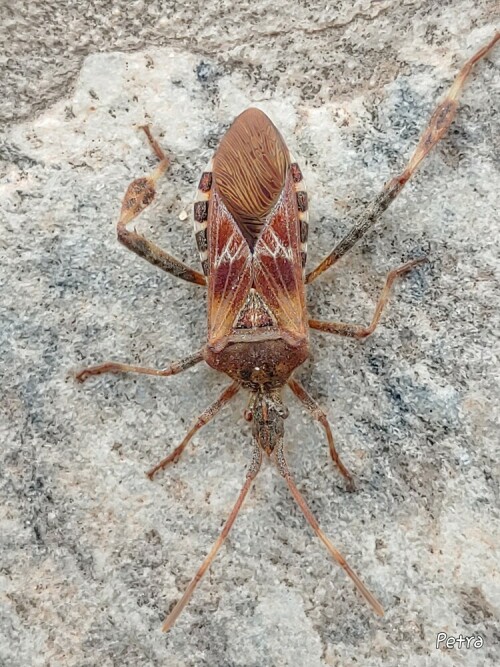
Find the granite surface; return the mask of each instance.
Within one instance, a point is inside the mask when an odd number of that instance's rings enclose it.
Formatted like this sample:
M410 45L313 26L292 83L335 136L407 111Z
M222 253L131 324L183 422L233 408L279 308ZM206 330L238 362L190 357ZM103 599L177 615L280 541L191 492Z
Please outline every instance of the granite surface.
M498 665L500 661L499 484L499 224L499 48L478 65L466 87L454 127L380 222L352 252L308 289L309 311L317 318L368 323L387 271L412 257L427 253L430 263L398 282L379 329L364 343L313 333L311 360L296 374L330 416L339 450L357 480L357 492L349 495L329 459L324 435L288 392L287 457L300 487L324 529L386 607L384 619L375 618L311 532L276 471L265 464L225 546L171 633L160 634L161 622L210 548L239 491L251 453L249 427L242 417L247 398L239 395L193 442L179 463L150 482L143 473L178 443L197 415L228 382L209 367L198 366L176 377L104 376L76 386L70 371L108 358L160 367L202 346L206 329L204 291L158 271L116 243L115 225L126 184L152 169L156 161L137 126L147 121L173 161L155 204L137 222L138 229L198 269L198 258L192 238L190 211L198 176L235 114L254 104L270 115L301 162L310 196L309 268L322 258L349 226L349 217L404 165L435 104L465 60L494 34L499 5L491 0L344 2L108 2L89 2L22 2L5 5L0 53L1 180L0 419L0 663L3 667L394 666ZM437 633L483 636L483 648L435 649Z

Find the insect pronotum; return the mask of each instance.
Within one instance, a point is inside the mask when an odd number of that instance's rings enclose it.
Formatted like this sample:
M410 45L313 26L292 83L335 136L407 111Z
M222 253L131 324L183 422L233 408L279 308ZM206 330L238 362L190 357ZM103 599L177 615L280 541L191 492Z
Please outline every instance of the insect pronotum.
M334 559L347 574L376 614L383 615L382 606L322 531L293 480L284 454L284 424L288 411L282 400L282 390L286 384L325 430L331 456L350 489L354 487L352 477L337 453L329 423L324 412L292 375L309 355L309 329L361 339L371 334L377 327L393 282L426 260L422 257L405 263L388 274L369 326L320 321L307 318L305 287L338 261L369 229L397 196L430 150L445 134L455 115L461 90L475 63L491 50L500 37L496 35L463 66L444 99L437 107L403 171L385 184L382 190L353 222L351 229L320 264L309 273L305 272L308 225L308 201L300 168L275 126L262 111L251 108L239 115L222 139L216 152L200 179L194 210L195 237L204 273L197 272L127 227L153 200L157 181L169 168L169 160L147 127L142 128L160 162L151 175L134 180L126 191L117 227L118 239L135 253L174 276L205 287L208 291L208 341L201 350L163 369L155 369L110 362L81 370L76 377L82 382L91 376L107 372L131 372L162 376L174 375L202 361L231 378L231 383L211 406L204 410L178 447L148 472L150 478L171 463L176 462L195 433L208 422L243 388L251 392L245 418L252 423L253 454L243 487L221 533L181 598L170 612L163 625L165 631L172 627L227 536L261 465L263 453L272 459L308 522Z

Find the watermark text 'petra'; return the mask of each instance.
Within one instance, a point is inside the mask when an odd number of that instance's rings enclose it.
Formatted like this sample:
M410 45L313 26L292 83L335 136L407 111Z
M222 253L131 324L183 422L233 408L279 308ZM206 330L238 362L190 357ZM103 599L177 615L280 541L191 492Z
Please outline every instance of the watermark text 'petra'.
M477 635L465 636L461 634L457 636L450 636L443 632L439 632L436 637L436 649L443 648L451 649L456 648L460 649L465 648L482 648L484 641L481 635Z

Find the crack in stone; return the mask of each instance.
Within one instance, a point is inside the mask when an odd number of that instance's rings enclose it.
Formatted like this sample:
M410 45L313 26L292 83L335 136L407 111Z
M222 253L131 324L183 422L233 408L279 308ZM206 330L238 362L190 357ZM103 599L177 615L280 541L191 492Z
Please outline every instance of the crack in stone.
M368 22L372 22L390 9L390 5L385 5L375 14L370 14L360 11L353 13L352 16L342 21L335 20L317 27L307 27L289 30L276 30L252 34L252 40L256 41L284 36L292 36L301 34L314 35L343 28L349 25L358 19L363 19ZM234 48L243 45L245 42L240 38L219 44L211 43L209 48L204 48L200 44L192 45L192 36L184 35L169 39L165 44L165 46L173 43L190 44L190 52L209 57L214 57L225 50Z

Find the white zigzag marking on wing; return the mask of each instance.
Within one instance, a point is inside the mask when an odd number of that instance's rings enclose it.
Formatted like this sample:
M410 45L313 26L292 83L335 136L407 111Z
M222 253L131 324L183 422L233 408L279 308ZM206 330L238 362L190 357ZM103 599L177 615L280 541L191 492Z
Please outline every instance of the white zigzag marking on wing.
M245 251L245 243L234 232L227 240L224 246L223 251L217 258L215 262L216 270L225 264L230 265ZM220 322L217 332L219 331L227 314L231 309L237 296L237 290L233 290L229 300L225 297L228 291L230 281L233 277L230 269L227 273L225 284L221 292L218 308L214 314L213 321ZM242 269L241 276L246 272L248 261ZM239 245L232 244L233 240L239 241ZM234 248L231 250L231 244Z
M215 264L216 267L219 267L223 264L230 263L237 258L241 254L245 247L242 239L238 239L235 233L233 232L226 242L224 246L223 250L221 254L217 256ZM240 242L237 245L233 242L236 240Z
M261 243L267 250L267 254L275 259L281 256L285 257L287 259L292 263L294 259L293 251L291 247L285 247L282 242L280 238L273 229L268 229L266 234L270 234L273 238L275 245L274 251L270 248L267 241Z

